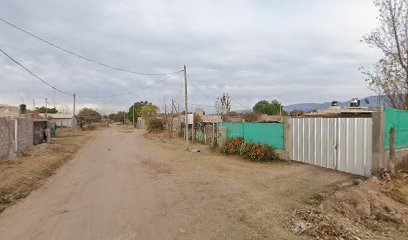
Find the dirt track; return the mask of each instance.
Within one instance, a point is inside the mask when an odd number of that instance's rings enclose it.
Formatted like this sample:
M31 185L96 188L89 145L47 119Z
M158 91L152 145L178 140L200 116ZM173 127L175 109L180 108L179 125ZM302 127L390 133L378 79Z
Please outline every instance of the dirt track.
M0 215L0 239L139 239L305 239L288 232L284 222L294 209L302 205L314 193L324 189L330 184L347 179L348 176L305 165L283 163L259 164L217 155L207 152L195 153L185 152L182 145L155 140L146 140L141 131L125 130L118 127L110 127L99 132L93 140L84 146L74 158L54 175L44 187L32 193L24 200L8 209Z

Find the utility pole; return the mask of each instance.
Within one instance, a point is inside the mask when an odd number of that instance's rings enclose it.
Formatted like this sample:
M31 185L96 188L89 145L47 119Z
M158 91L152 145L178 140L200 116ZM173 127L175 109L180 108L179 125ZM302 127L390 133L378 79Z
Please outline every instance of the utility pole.
M75 118L76 112L76 93L74 93L73 96L73 116L72 123L73 135L75 135L76 121L76 116Z
M186 143L186 150L189 150L189 146L188 125L188 103L187 86L187 78L186 69L186 65L184 65L184 73L185 91L185 121Z
M74 93L73 96L73 115L75 118L76 108L76 93Z
M48 110L47 108L48 104L47 106L48 102L46 97L45 100L45 116L47 120L47 116Z
M173 137L172 136L173 126L174 121L172 120L174 120L173 117L174 113L173 109L175 108L173 108L174 104L174 99L172 99L171 102L172 102L171 105L172 103L171 108L170 123L169 129L170 127L169 134L169 138Z

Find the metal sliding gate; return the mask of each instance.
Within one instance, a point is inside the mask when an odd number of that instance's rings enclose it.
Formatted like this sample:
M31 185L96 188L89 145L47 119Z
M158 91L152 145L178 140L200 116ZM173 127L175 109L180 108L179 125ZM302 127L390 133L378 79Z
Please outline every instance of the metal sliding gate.
M372 118L289 118L290 134L290 142L289 153L292 160L320 166L358 175L367 176L371 176L372 160Z

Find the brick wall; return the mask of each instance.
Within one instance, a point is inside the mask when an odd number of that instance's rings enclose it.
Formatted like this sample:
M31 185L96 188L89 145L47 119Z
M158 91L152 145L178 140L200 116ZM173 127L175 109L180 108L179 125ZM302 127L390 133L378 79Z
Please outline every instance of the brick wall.
M10 118L8 117L0 117L0 159L3 159L9 156L10 150L11 140L13 139L10 139L10 131L9 127L10 123Z
M15 154L15 141L17 141L17 152L20 152L33 145L33 123L32 119L28 118L17 118L13 119L9 117L0 117L0 159L4 160ZM17 139L15 139L15 119L17 120L18 132Z
M28 147L32 146L33 144L33 122L31 118L18 118L18 148L17 146L18 152L22 151Z

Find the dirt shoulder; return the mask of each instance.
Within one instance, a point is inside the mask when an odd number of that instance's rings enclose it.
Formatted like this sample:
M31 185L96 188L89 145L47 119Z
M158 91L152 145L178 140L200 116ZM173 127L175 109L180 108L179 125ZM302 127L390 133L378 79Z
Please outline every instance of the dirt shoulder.
M54 174L59 167L72 158L73 155L91 138L95 135L95 132L89 131L77 131L74 137L72 136L72 132L66 133L63 136L52 139L50 144L43 144L34 146L21 153L17 158L0 163L0 212L4 211L9 206L24 198L30 194L30 192L42 186L47 178Z
M310 206L310 201L317 193L332 191L335 187L354 180L352 176L312 166L284 161L261 163L251 162L237 157L227 156L209 151L209 146L194 144L190 149L200 149L200 152L185 152L185 145L182 140L174 138L169 140L159 135L146 135L151 147L156 153L166 156L166 168L171 170L171 175L175 177L179 191L183 193L182 198L177 206L178 212L183 209L189 209L190 213L200 217L186 226L186 231L190 238L195 238L198 231L206 226L218 229L222 228L223 233L214 236L214 239L309 239L309 236L296 234L290 231L290 220L295 210ZM212 222L208 222L210 218Z
M150 140L156 151L166 155L172 165L166 165L167 169L173 169L173 174L179 171L184 180L179 182L187 202L185 207L199 215L215 214L212 209L224 209L228 217L223 220L232 224L239 233L240 239L383 239L405 239L408 234L408 205L408 174L399 174L390 180L384 177L365 179L321 168L308 165L282 161L267 163L254 163L235 157L225 156L210 151L208 146L196 144L190 149L201 149L199 153L185 151L185 145L182 140L176 138L168 139L162 135L148 134L144 136ZM198 210L199 206L205 204L205 211ZM193 229L198 226L191 225Z

